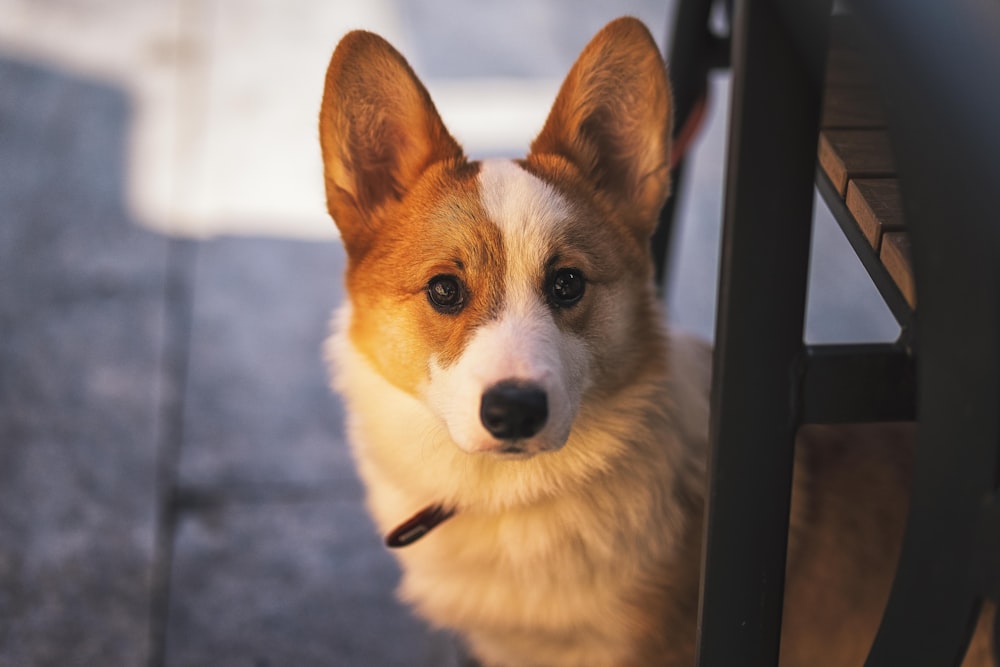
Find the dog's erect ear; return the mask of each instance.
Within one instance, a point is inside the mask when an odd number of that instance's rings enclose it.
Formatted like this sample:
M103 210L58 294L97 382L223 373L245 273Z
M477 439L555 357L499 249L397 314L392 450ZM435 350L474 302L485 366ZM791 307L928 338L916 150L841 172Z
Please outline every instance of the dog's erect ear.
M599 196L610 198L609 204L626 216L627 223L641 236L652 235L659 212L670 190L670 137L672 129L672 107L666 69L655 42L644 25L636 19L627 17L613 21L600 31L584 49L564 81L544 127L531 146L532 155L556 154L570 160L594 186Z
M320 140L323 156L328 210L339 228L348 253L356 256L364 252L378 229L379 211L388 201L401 199L430 165L443 160L464 160L461 148L446 130L427 92L403 57L386 41L372 32L355 31L346 35L335 50L328 68L320 116Z

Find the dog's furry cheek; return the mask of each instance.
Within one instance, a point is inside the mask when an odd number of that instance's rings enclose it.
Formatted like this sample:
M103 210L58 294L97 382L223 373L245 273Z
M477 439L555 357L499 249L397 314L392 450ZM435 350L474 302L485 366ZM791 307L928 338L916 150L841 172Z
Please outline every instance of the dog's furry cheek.
M415 309L407 304L398 304L394 308L362 302L354 305L349 334L355 346L382 375L394 385L412 395L416 395L419 386L427 381L427 364L419 362L429 357L430 352L421 318L410 316Z
M581 334L592 354L591 383L607 390L612 390L633 378L639 366L651 360L642 358L640 350L644 348L635 344L635 340L643 340L656 335L655 328L648 325L648 318L643 316L642 297L621 287L614 286L610 289L602 290L591 305L592 312Z

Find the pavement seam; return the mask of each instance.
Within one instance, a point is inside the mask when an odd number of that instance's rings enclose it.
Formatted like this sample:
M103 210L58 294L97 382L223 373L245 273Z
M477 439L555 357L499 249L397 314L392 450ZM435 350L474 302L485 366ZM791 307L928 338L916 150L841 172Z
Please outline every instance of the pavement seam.
M168 274L165 283L165 312L163 354L160 392L161 406L157 453L157 519L150 599L150 642L149 667L161 667L166 664L167 632L170 604L170 587L174 553L173 544L177 521L177 479L184 434L184 404L189 368L192 327L197 241L173 239L168 244Z

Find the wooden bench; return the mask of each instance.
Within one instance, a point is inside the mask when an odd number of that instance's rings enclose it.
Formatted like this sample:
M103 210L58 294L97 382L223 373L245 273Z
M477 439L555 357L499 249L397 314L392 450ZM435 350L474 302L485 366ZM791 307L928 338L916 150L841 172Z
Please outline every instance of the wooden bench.
M917 303L911 262L910 245L904 220L902 201L881 96L863 59L851 43L850 26L843 20L832 25L830 52L828 56L818 150L819 173L816 180L825 200L901 326L908 330Z

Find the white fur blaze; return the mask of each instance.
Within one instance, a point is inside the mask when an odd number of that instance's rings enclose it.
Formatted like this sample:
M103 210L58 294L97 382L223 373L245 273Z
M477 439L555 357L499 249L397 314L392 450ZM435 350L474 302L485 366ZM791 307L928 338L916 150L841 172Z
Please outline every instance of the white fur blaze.
M504 264L502 309L497 318L479 327L458 359L446 367L433 358L430 363L430 380L424 392L429 405L443 418L455 443L467 452L502 451L528 455L560 448L568 438L588 381L589 356L583 339L559 328L543 291L547 268L559 229L569 222L569 207L553 188L510 161L485 161L479 175L481 202L490 220L499 227L503 241ZM547 402L547 414L543 428L529 437L505 441L494 436L482 423L480 409L485 391L506 380L542 388Z

